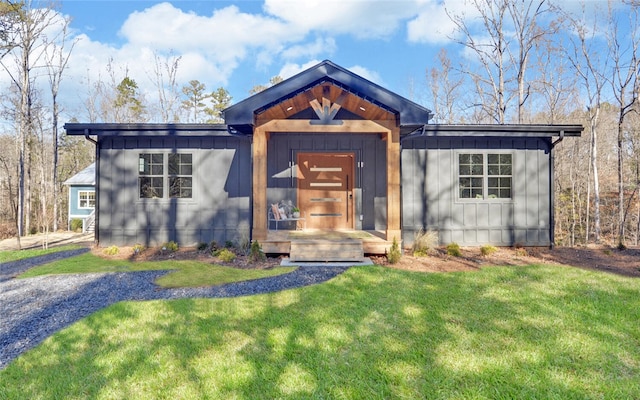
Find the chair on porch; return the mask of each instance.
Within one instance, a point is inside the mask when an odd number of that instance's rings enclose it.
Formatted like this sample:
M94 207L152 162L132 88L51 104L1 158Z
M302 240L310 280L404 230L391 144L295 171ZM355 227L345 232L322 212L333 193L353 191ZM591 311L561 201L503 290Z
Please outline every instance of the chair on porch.
M298 221L303 221L303 229L307 228L306 227L306 220L303 215L294 216L292 211L294 208L293 206L282 201L280 204L276 203L271 205L268 209L268 222L275 222L275 230L277 231L280 223L289 223L294 222L296 230L298 229Z

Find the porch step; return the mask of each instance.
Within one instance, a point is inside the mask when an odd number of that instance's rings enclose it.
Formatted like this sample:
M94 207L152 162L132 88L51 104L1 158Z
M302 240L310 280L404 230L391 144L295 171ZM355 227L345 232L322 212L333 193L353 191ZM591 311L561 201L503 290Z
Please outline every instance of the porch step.
M362 240L354 239L331 240L325 239L297 239L291 241L290 252L289 258L293 262L300 262L323 261L336 262L343 261L360 262L364 260L364 253Z

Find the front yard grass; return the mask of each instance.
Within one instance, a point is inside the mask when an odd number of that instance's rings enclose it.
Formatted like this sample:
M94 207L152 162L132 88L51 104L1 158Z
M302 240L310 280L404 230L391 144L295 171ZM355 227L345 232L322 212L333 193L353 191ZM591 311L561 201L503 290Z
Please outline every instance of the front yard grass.
M476 272L421 274L376 266L353 268L327 283L270 294L226 299L195 299L118 303L64 329L20 357L0 373L0 399L36 398L155 399L302 399L306 398L357 399L632 399L640 397L640 280L574 268L547 266L489 267Z
M161 287L193 287L219 285L239 281L257 279L291 272L296 267L280 267L269 269L239 269L206 263L207 262L184 260L145 261L116 260L103 258L89 253L35 267L20 275L19 279L51 274L84 273L117 272L124 272L158 270L173 270L155 281Z
M83 247L79 245L64 245L62 246L52 247L48 249L34 249L14 250L0 251L0 263L22 260L22 259L44 255L68 250L74 250Z

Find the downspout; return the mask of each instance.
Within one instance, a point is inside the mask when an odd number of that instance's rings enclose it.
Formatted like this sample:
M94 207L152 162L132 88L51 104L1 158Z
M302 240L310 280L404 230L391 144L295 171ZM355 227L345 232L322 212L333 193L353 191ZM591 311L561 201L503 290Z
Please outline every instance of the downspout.
M554 150L556 145L563 141L565 134L564 129L559 132L559 139L550 143L550 151L549 155L550 165L550 206L551 210L550 215L550 248L553 248L555 244L555 152Z
M94 241L94 245L98 246L99 242L99 215L100 217L99 208L100 195L99 186L100 167L99 156L99 145L97 141L89 137L90 129L84 129L84 136L86 140L92 142L95 146L95 162L96 166L95 171L95 218Z

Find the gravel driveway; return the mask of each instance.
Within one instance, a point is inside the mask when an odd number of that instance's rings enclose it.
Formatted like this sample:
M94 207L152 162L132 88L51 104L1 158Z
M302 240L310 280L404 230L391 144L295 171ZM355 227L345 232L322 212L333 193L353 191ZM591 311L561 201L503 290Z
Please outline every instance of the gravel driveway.
M211 298L234 297L266 293L305 286L326 281L345 271L347 267L324 266L301 267L290 273L274 277L210 287L196 288L163 289L153 283L155 279L171 271L154 271L43 276L25 279L12 278L30 267L70 254L55 253L51 255L0 265L0 370L5 368L16 357L35 346L57 331L103 308L120 301L191 298Z

